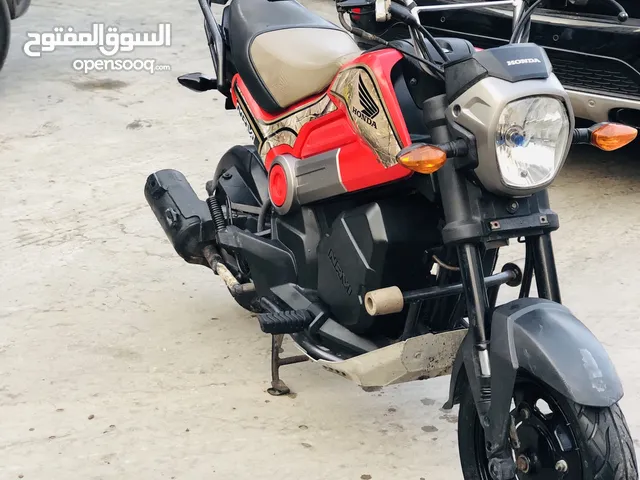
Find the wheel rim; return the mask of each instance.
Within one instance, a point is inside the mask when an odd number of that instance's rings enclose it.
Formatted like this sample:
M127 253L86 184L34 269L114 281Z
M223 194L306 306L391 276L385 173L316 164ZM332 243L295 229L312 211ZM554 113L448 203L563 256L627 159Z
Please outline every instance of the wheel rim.
M577 442L561 403L554 398L548 388L533 380L518 378L514 389L512 417L514 418L520 444L519 448L513 448L513 457L518 468L517 475L518 480L546 480L558 478L565 480L582 480L583 474L581 457ZM485 448L484 431L476 415L474 429L476 460L482 480L491 480Z

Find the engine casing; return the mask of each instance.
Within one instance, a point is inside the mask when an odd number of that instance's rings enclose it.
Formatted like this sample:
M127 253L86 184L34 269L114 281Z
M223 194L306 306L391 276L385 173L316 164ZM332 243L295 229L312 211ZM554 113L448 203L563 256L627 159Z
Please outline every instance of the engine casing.
M395 285L404 291L428 286L430 272L426 266L427 260L425 250L440 243L440 234L434 227L436 211L425 202L408 203L404 200L387 199L371 203L340 214L332 225L330 234L321 239L318 249L318 295L330 308L337 321L357 333L369 332L373 329L386 334L393 334L392 330L402 326L402 322L393 321L392 315L371 318L364 309L364 295L371 290Z

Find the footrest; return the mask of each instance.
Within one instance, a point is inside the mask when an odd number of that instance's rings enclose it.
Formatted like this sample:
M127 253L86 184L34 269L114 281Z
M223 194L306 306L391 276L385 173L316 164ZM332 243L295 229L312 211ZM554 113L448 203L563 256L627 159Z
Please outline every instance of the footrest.
M277 313L263 313L258 316L258 321L263 332L274 335L281 334L287 334L301 332L309 326L313 320L313 315L308 310L294 310L292 311L285 311Z

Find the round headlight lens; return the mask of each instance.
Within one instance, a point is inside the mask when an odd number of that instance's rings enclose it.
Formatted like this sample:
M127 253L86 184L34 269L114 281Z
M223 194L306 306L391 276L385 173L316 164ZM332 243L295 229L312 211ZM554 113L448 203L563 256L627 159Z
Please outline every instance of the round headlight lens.
M566 107L560 100L550 97L529 97L509 103L501 113L496 132L496 149L498 165L504 182L507 186L518 188L530 188L542 185L554 178L564 160L569 140L570 123Z

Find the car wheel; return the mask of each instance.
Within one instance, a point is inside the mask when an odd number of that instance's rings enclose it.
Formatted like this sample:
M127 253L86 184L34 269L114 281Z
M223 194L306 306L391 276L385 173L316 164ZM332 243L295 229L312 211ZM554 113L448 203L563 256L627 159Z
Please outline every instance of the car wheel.
M8 52L10 39L10 14L8 6L6 0L0 0L0 71L2 68Z

